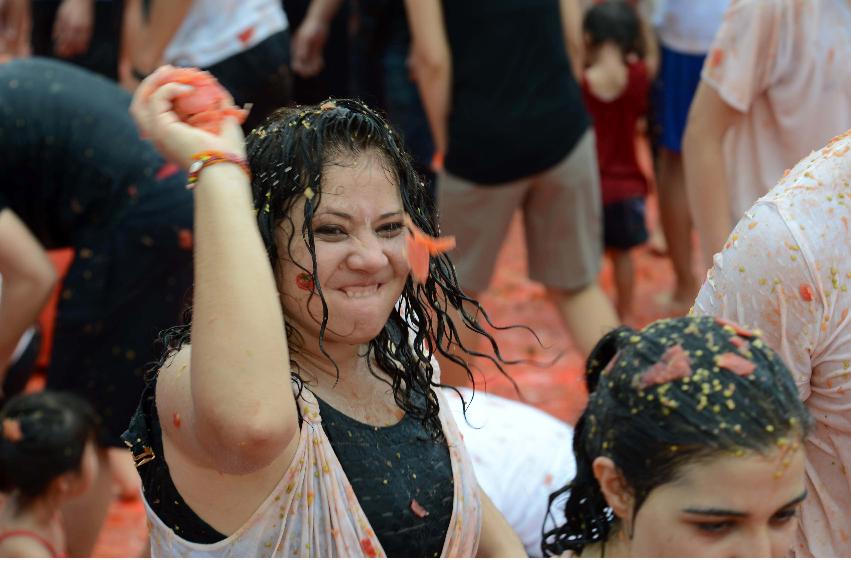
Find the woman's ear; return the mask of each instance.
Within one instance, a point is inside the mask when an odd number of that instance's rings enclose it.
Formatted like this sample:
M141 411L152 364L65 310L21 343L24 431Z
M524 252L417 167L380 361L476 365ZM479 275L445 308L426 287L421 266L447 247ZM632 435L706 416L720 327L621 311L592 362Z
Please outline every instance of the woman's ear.
M610 458L600 456L593 461L592 470L608 505L619 519L625 523L631 521L634 507L634 497L631 489L618 468Z

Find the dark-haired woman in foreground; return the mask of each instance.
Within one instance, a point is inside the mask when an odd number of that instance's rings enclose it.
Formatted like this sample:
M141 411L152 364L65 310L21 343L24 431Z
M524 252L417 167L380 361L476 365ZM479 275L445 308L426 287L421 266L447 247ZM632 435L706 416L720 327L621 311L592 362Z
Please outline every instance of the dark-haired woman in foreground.
M153 556L244 557L279 556L318 557L523 555L522 544L480 489L441 390L431 351L445 351L455 334L446 311L448 301L459 307L465 300L444 255L414 265L427 270L425 283L414 283L406 251L407 221L436 236L437 224L412 166L388 124L364 105L350 101L327 102L320 106L279 111L249 135L247 151L239 127L228 118L219 137L178 122L169 102L187 87L171 84L157 88L165 67L141 84L131 108L140 126L170 159L195 173L196 227L194 307L191 332L177 337L172 352L145 393L125 439L132 445L144 486ZM241 163L247 152L251 179Z
M806 496L802 442L812 423L797 394L793 379L779 357L756 335L719 319L693 317L658 321L639 333L622 327L603 338L590 357L586 371L591 397L574 433L577 475L569 484L551 496L551 512L556 505L568 519L564 525L545 534L544 554L590 557L788 557L794 544L798 508Z
M88 490L95 479L98 467L96 430L97 418L89 404L72 393L48 392L21 395L11 398L0 413L2 432L0 436L0 492L9 495L0 509L0 557L58 557L64 554L65 536L60 513L62 504L81 495Z

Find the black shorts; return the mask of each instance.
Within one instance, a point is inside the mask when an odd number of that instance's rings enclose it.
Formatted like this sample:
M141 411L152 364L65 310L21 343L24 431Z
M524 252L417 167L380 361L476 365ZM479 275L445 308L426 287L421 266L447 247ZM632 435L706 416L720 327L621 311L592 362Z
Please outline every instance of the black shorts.
M647 242L648 236L645 221L645 202L643 198L635 197L630 198L604 206L604 241L606 249L627 250Z

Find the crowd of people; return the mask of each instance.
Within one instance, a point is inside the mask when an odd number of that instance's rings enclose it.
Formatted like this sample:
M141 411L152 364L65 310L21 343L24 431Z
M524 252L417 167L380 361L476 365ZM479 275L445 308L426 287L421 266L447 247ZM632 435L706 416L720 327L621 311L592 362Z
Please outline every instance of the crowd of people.
M851 557L851 414L846 396L851 388L849 209L851 196L851 2L836 0L0 0L0 170L6 180L0 186L0 557L90 557L113 497L140 498L148 521L147 557ZM529 405L487 393L480 371L490 364L522 391L501 342L506 327L495 324L482 303L508 228L520 212L531 279L541 284L585 363L588 404L576 423L565 423ZM674 278L665 318L634 329L635 250L650 244L669 257ZM60 287L43 392L27 387L41 339L37 321L54 288ZM72 248L74 259L61 281L47 253ZM598 282L605 262L611 263L617 297L612 302ZM661 228L648 226L648 197L655 194ZM649 173L638 155L650 145L657 174Z

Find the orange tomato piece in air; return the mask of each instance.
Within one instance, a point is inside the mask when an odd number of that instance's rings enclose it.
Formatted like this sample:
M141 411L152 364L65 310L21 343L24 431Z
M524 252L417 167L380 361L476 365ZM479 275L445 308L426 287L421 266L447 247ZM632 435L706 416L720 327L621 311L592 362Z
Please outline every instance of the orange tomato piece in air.
M408 215L405 215L404 222L409 231L406 237L408 260L411 270L412 277L416 282L421 284L426 282L429 272L430 258L454 249L456 241L454 236L442 237L433 237L427 234L415 225Z

